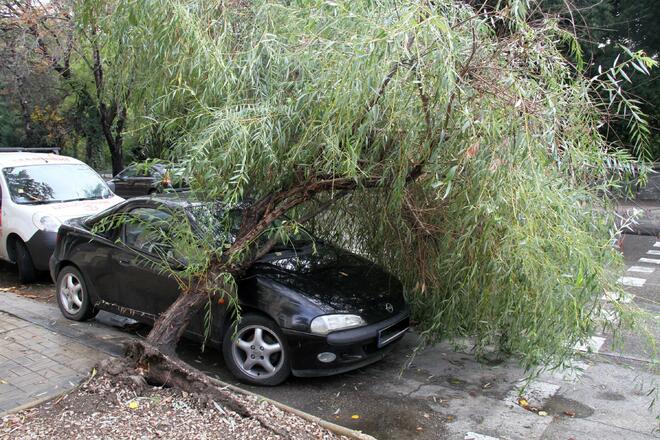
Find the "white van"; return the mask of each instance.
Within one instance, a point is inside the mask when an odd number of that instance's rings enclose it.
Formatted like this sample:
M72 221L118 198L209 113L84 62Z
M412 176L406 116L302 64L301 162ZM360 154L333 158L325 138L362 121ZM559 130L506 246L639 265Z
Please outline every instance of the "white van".
M55 246L58 229L61 223L69 219L88 215L110 207L124 200L115 195L105 181L91 168L82 162L70 157L53 154L18 152L0 152L0 259L17 264L20 282L27 283L33 281L37 271L47 271L49 260Z

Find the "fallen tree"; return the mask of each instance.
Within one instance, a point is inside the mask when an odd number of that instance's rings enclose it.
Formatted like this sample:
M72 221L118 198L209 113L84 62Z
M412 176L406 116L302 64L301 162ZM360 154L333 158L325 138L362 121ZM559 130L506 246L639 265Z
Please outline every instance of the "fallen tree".
M570 346L589 337L597 321L602 290L615 290L615 267L621 260L609 244L614 232L606 217L594 212L590 205L606 203L608 190L639 169L636 158L605 140L600 128L620 110L633 115L630 126L641 154L648 139L644 118L616 86L628 68L649 69L656 62L633 52L598 78L586 78L561 52L566 45L579 57L578 43L549 16L527 21L528 1L514 0L497 9L477 9L460 2L403 1L384 4L378 2L278 1L228 2L146 0L139 2L86 0L76 16L83 26L98 25L97 34L116 42L120 69L130 72L132 108L147 129L156 126L175 141L172 158L185 166L193 192L204 201L221 199L229 206L249 200L233 240L216 246L215 240L194 240L190 234L174 234L172 244L189 263L180 278L182 294L157 321L146 340L132 350L147 379L162 383L173 370L179 386L199 375L179 373L183 365L174 359L176 345L189 323L209 301L225 298L237 308L236 280L257 259L302 224L308 224L320 233L380 261L403 278L426 336L476 336L479 347L495 343L500 350L517 354L525 366L563 364L572 354Z

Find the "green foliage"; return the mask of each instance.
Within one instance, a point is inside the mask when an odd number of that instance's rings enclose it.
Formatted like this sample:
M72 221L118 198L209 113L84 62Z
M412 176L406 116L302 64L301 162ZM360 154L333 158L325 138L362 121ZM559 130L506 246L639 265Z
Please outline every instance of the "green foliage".
M657 60L660 50L660 35L657 31L657 24L660 20L660 11L656 0L607 0L596 2L589 0L579 0L568 2L561 0L543 0L539 3L545 11L559 16L564 27L574 31L585 53L584 58L591 75L595 75L599 69L606 70L615 63L621 52L621 46L627 47L636 52L644 52L647 56ZM636 106L650 117L649 154L653 160L660 160L660 108L657 104L660 98L660 70L655 69L649 72L637 71L629 72L631 81L624 81L620 84L625 93L637 100ZM634 145L637 140L627 137L626 125L632 119L625 117L620 120L609 121L608 140L624 145Z
M24 145L25 139L21 132L20 112L14 108L5 96L0 95L0 147L12 147Z
M276 1L228 2L169 0L121 1L113 4L112 14L102 15L108 4L89 0L78 13L79 20L103 23L103 40L120 48L113 63L125 70L115 76L134 85L132 103L145 128L158 130L173 141L174 159L180 159L191 177L191 186L201 200L221 198L230 205L250 197L257 200L326 179L356 183L356 192L330 191L318 200L329 205L313 227L321 234L380 261L404 280L422 329L428 337L476 336L479 349L491 344L520 356L524 366L562 364L571 353L571 345L589 337L597 322L602 292L617 289L614 282L621 260L612 247L613 221L595 209L608 202L605 196L637 167L634 157L610 144L600 131L607 114L638 114L629 128L643 152L649 128L631 100L617 88L628 67L654 64L638 53L627 53L626 65L616 64L604 77L588 78L564 58L561 45L570 40L555 20L526 21L528 1L502 2L499 8L480 16L468 5L451 1L425 2ZM270 233L291 234L290 228L316 208L312 200L291 212L292 222L272 224ZM221 260L225 247L208 248L212 240L203 243L205 253ZM200 265L190 275L204 278L210 266ZM199 252L191 242L182 241L192 254ZM572 41L575 56L581 49ZM630 324L626 312L621 323Z

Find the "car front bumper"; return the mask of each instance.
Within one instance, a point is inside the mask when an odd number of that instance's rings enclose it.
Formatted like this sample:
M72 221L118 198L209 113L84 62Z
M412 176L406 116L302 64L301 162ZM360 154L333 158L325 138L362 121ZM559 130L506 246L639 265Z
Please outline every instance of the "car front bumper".
M377 323L353 329L333 332L325 336L284 329L291 362L292 374L299 377L311 377L328 376L342 373L366 366L382 359L403 336L409 327L410 312L407 308L391 317ZM320 353L332 353L336 358L330 362L321 362L318 357Z
M39 230L25 243L28 249L34 265L36 269L42 271L49 270L49 260L55 248L57 235L57 232Z
M56 271L57 261L54 254L50 256L49 261L49 271L51 278L55 284L57 281L57 275Z

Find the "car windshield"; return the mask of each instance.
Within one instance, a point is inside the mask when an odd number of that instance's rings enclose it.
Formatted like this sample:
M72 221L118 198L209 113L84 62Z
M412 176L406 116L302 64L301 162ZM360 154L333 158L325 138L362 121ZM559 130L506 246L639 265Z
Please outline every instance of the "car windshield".
M18 204L34 204L57 203L70 201L107 198L111 197L112 193L106 184L96 172L86 165L82 164L51 164L47 165L36 165L4 168L3 171L12 200Z
M219 242L233 242L235 236L239 231L242 220L243 211L239 208L230 209L228 213L230 217L229 233L227 235L227 217L226 219L227 212L225 206L221 203L217 202L215 203L199 203L190 205L187 210L200 230L204 233L208 233L217 238ZM279 237L273 249L287 248L291 245L299 245L308 244L316 240L314 236L300 226L295 232L288 232L286 242L281 239L284 237ZM270 230L275 231L281 228L284 222L291 222L285 218L275 220L271 226ZM263 243L268 240L270 234L267 233L262 235L258 240Z

